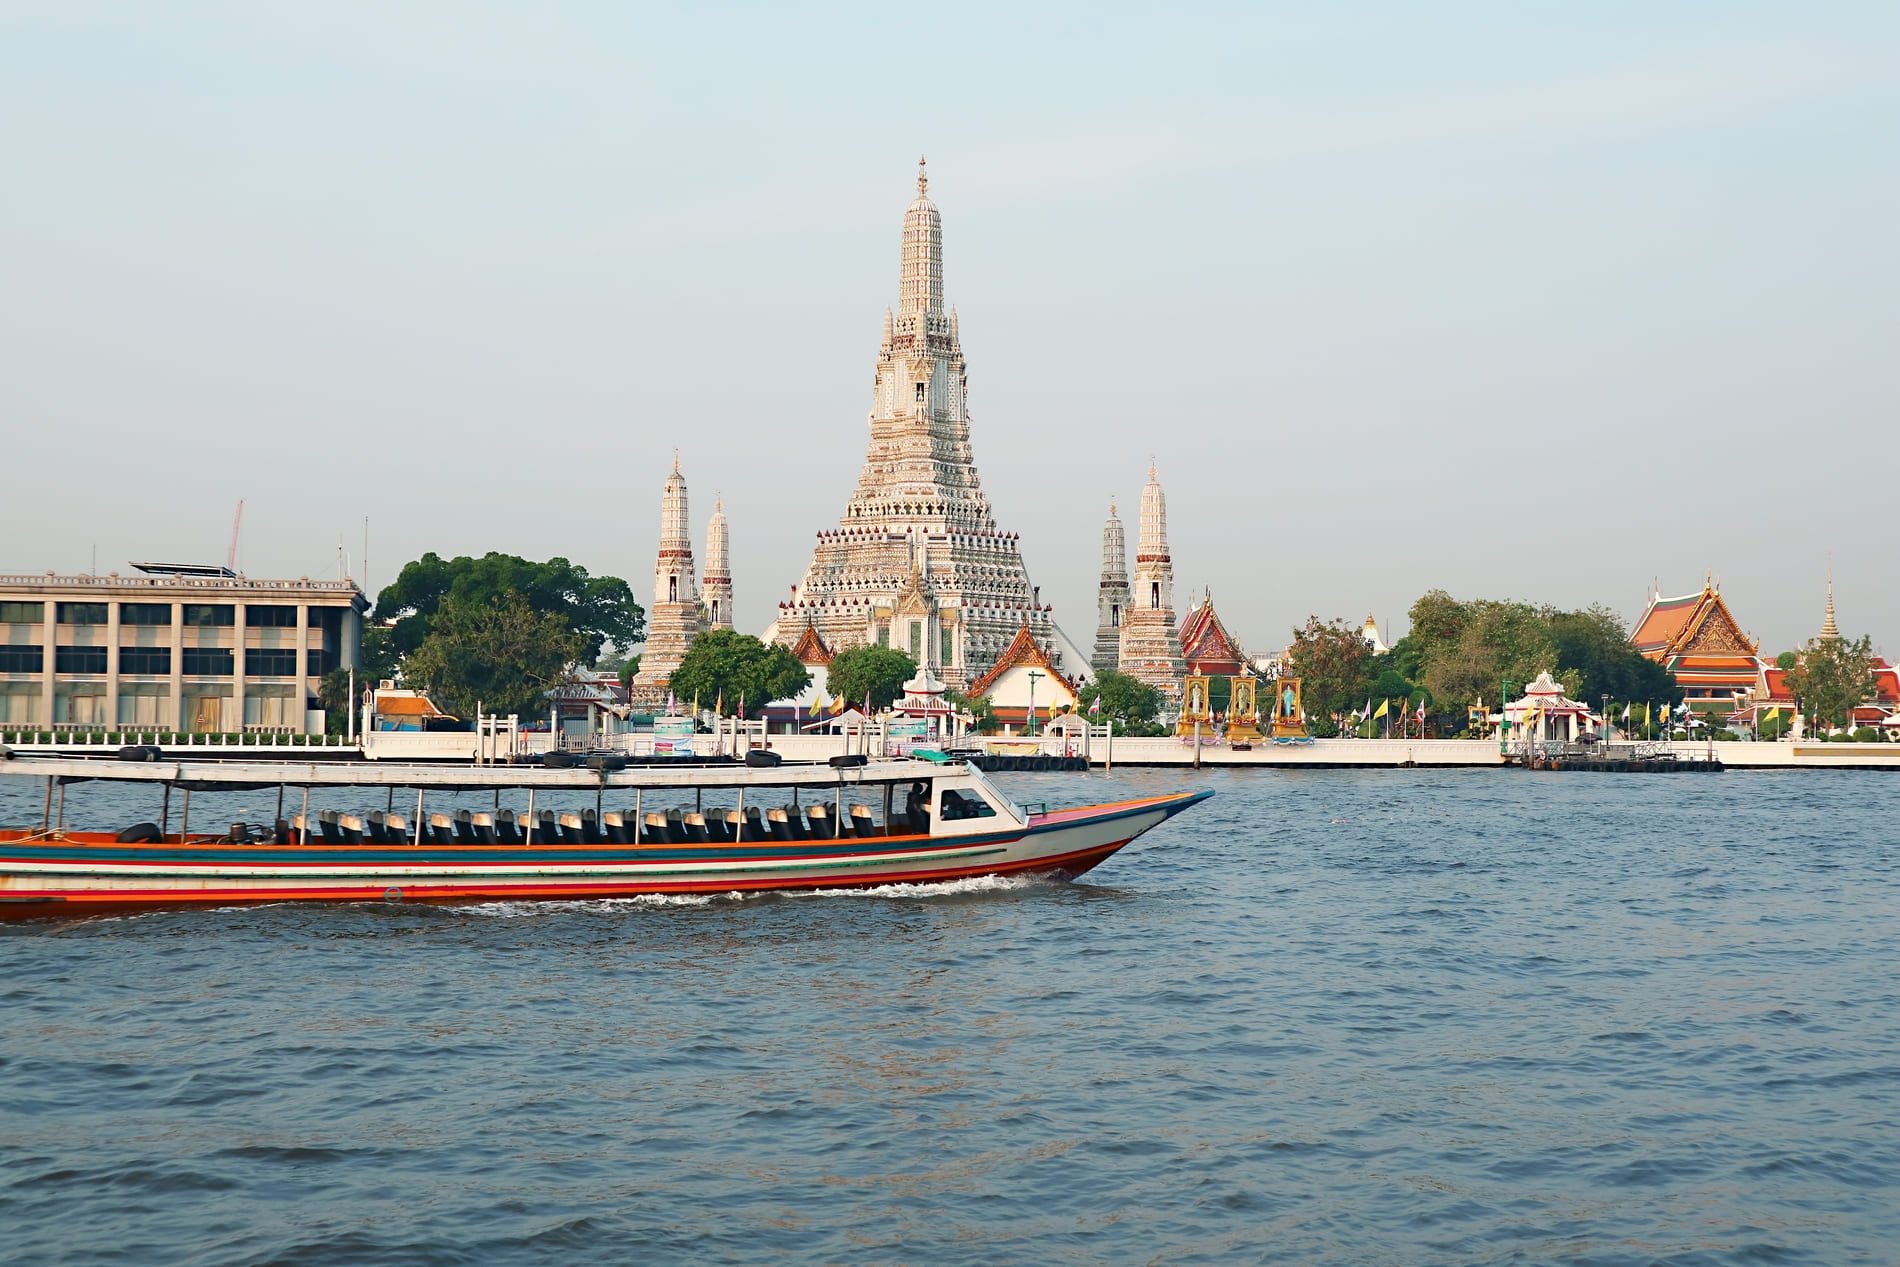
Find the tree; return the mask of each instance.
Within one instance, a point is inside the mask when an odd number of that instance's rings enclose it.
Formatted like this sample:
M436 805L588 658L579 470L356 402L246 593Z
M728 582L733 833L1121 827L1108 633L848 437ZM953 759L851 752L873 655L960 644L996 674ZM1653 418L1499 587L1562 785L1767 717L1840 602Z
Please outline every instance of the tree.
M868 645L847 649L836 654L827 669L827 689L832 695L844 697L849 703L862 707L868 696L872 713L887 708L902 692L903 684L916 674L916 664L908 655L887 647Z
M1462 605L1462 619L1455 623L1456 636L1429 645L1422 684L1441 708L1463 710L1480 698L1498 698L1505 680L1522 687L1542 671L1556 668L1556 655L1544 617L1538 610L1524 603L1477 600Z
M1580 611L1551 613L1548 619L1558 670L1575 674L1575 682L1566 682L1572 697L1589 703L1606 695L1619 699L1680 703L1682 694L1669 670L1639 653L1630 642L1619 615L1599 605Z
M405 680L427 691L439 706L462 717L471 717L478 705L489 714L535 716L546 710L546 693L568 679L571 666L580 661L586 650L586 637L570 629L561 613L536 611L524 596L509 593L497 602L450 599L437 607L426 638L402 660Z
M1846 725L1852 709L1875 694L1876 682L1870 636L1855 640L1840 638L1812 638L1802 650L1796 666L1786 674L1785 682L1804 713L1834 728Z
M718 708L723 716L736 716L742 703L749 715L773 701L794 697L810 683L810 673L785 647L764 642L753 636L721 628L701 635L694 642L668 680L668 690L680 701L698 700L700 708Z
M945 701L955 713L970 715L972 728L980 734L994 734L1000 728L992 705L987 697L970 697L952 690L945 690Z
M1302 703L1315 734L1332 734L1334 716L1358 706L1370 692L1373 674L1369 671L1373 655L1359 627L1340 619L1324 622L1312 615L1304 628L1295 630L1288 662L1293 674L1302 679Z
M518 595L538 614L560 614L570 631L582 637L583 661L594 662L608 642L626 648L644 639L645 615L625 581L612 577L595 577L562 557L538 563L492 551L478 559L462 555L447 561L432 552L406 565L378 597L375 610L380 619L393 622L392 635L396 651L405 655L423 645L443 604L453 601L470 605L499 603L508 595Z
M1165 702L1160 691L1133 677L1114 670L1105 670L1083 688L1078 697L1078 710L1086 716L1091 705L1099 699L1101 703L1100 720L1113 723L1117 732L1126 735L1160 734L1164 730L1155 722Z

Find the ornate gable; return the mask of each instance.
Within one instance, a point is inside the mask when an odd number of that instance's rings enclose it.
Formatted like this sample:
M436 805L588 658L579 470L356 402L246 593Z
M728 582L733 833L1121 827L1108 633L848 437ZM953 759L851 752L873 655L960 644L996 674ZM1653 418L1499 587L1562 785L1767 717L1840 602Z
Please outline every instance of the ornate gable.
M1758 645L1743 632L1718 594L1711 591L1706 602L1677 645L1676 655L1723 654L1753 656L1758 653Z
M973 683L968 693L972 697L981 697L1010 669L1018 667L1036 668L1048 673L1063 683L1073 695L1079 693L1080 683L1061 672L1036 641L1027 624L1024 624L991 668Z
M791 650L792 655L802 664L808 666L823 665L828 666L832 661L834 654L826 645L809 618L805 628Z
M1204 593L1203 600L1183 620L1179 634L1184 661L1190 666L1205 664L1221 665L1231 663L1237 667L1245 663L1245 654L1226 629L1211 605L1211 596Z

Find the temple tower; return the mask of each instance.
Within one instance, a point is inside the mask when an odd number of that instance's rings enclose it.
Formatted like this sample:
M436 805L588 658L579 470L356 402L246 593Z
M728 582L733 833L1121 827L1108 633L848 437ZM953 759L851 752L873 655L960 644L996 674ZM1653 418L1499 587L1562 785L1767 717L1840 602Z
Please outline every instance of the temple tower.
M1836 621L1835 607L1832 590L1831 565L1828 574L1824 620L1818 639L1824 642L1838 642L1842 637Z
M733 628L732 605L733 592L729 561L729 525L723 510L723 500L717 499L715 510L708 523L706 536L707 562L703 591L708 629L729 629Z
M1168 542L1165 496L1152 464L1141 498L1140 523L1132 599L1122 622L1119 662L1120 671L1160 690L1169 701L1178 701L1185 666L1172 603L1173 574Z
M1124 527L1118 516L1116 505L1113 501L1104 527L1101 577L1098 588L1098 623L1091 663L1096 673L1118 669L1120 658L1121 628L1130 600Z
M682 661L693 640L706 628L695 581L693 554L688 529L687 487L680 470L676 453L672 469L663 486L660 538L656 561L654 598L648 612L647 637L641 656L640 670L630 685L630 699L637 707L656 708L665 702L667 680Z
M809 567L768 631L767 638L792 646L810 625L825 645L838 651L863 643L892 646L933 668L950 688L962 690L991 666L1024 627L1071 676L1088 671L1085 656L1064 638L1027 574L1015 534L999 531L973 462L967 376L956 310L945 303L941 216L927 194L927 174L920 160L916 195L903 216L897 309L885 309L875 363L868 449L857 485L835 529L820 530Z

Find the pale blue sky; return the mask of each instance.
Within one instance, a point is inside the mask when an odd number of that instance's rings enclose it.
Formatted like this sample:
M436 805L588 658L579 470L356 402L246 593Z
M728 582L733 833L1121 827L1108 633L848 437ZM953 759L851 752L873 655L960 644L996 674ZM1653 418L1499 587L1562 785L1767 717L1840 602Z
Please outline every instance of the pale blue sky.
M700 545L715 491L727 500L741 623L757 630L803 569L813 532L836 521L861 463L879 316L895 298L899 229L919 152L928 153L971 376L976 456L995 509L1073 638L1090 640L1101 520L1111 493L1132 510L1151 453L1168 487L1179 595L1205 586L1248 646L1270 650L1308 613L1397 621L1422 589L1638 611L1651 577L1681 593L1714 568L1739 616L1774 651L1815 630L1831 553L1842 626L1900 654L1895 441L1900 382L1900 10L1889 4L1782 5L641 8L629 5L12 3L0 11L0 461L7 469L0 570L111 569L145 555L221 559L236 498L248 497L241 565L257 576L323 572L372 517L371 585L421 551L562 554L650 593L660 478L680 447Z

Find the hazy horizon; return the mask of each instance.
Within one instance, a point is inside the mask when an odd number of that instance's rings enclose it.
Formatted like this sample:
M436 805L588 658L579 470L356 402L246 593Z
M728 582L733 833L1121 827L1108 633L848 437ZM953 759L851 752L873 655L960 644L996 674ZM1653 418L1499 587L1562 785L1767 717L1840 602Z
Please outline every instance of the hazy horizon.
M724 495L740 628L761 631L846 503L863 459L880 315L896 299L899 229L921 151L944 222L946 286L970 365L973 449L987 495L1072 640L1092 645L1102 520L1117 497L1133 554L1138 496L1151 456L1167 489L1178 611L1207 589L1250 651L1276 651L1305 617L1377 618L1392 638L1422 591L1640 612L1652 581L1681 595L1712 573L1769 656L1818 630L1830 559L1841 628L1900 654L1890 453L1900 384L1900 14L1881 5L1431 12L1255 6L1120 13L972 8L924 27L881 10L690 12L583 5L528 11L444 5L277 7L15 4L0 15L0 153L12 178L0 214L9 286L0 317L0 416L11 478L0 572L124 570L130 558L222 562L237 499L247 499L239 567L256 576L334 575L340 541L357 565L369 517L371 593L422 552L563 555L650 598L661 482L679 448L703 576L704 522Z

